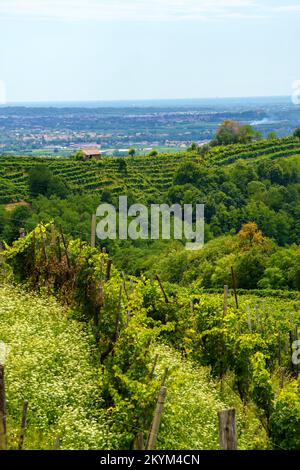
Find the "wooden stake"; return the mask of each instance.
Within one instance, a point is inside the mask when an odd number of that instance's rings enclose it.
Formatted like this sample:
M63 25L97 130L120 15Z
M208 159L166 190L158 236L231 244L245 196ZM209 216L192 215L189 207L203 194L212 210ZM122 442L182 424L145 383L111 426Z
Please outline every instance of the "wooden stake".
M140 432L137 437L137 444L138 450L144 450L144 433L142 432Z
M95 248L96 244L96 214L94 214L92 215L91 228L91 247L94 248Z
M24 438L27 425L27 417L28 405L28 401L24 401L23 406L22 416L21 427L20 433L18 446L18 450L23 450Z
M60 448L61 442L61 438L59 437L58 436L55 440L53 449L55 450L59 450Z
M280 388L283 389L284 387L285 372L285 368L283 367L281 367L280 370Z
M168 374L168 370L170 369L166 368L165 369L162 377L162 381L161 385L162 387L166 385L166 379Z
M159 355L160 354L156 353L155 356L152 367L151 371L149 375L150 379L153 379L157 363Z
M146 449L149 450L154 450L156 446L156 443L160 425L162 416L163 409L165 404L167 393L167 389L164 385L160 389L152 423L151 429L148 440Z
M228 285L224 285L224 295L223 312L223 317L227 315L228 302L228 298L229 290Z
M4 367L1 363L0 366L0 450L6 450L7 448L7 438L6 417L6 405L5 384Z
M221 450L236 450L237 448L236 420L236 414L235 409L229 409L218 412L219 424L219 430L220 446Z
M55 225L53 224L52 223L50 227L51 231L51 246L54 246L54 248L56 244L56 240Z
M252 333L252 325L251 316L250 309L250 305L247 305L247 318L249 331Z
M237 310L239 308L238 301L237 292L237 288L236 277L235 273L233 269L233 267L231 267L232 286L233 286L234 293L236 306Z
M159 276L156 273L155 277L159 284L161 290L163 294L165 301L165 303L169 303L169 300L163 286Z
M107 262L106 278L107 282L110 279L111 273L112 260L110 259L108 259Z

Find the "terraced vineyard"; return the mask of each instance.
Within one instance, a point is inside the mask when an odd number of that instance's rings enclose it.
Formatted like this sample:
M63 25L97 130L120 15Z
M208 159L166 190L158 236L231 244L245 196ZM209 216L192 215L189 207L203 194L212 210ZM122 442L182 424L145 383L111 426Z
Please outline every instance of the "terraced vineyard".
M0 157L0 202L5 203L26 198L29 194L28 187L28 172L33 166L41 163L48 165L54 175L58 176L74 191L102 191L108 188L114 195L126 191L147 199L166 193L171 186L174 174L181 163L185 161L197 161L201 164L221 166L233 163L239 159L248 160L253 160L265 158L274 159L292 156L300 155L300 139L288 137L281 139L260 141L245 145L233 145L213 148L202 157L196 152L191 152L154 156L141 156L121 158L105 157L101 160L84 162L62 157L44 157L40 158L28 157Z
M160 193L167 191L172 183L174 172L184 160L194 161L196 157L192 155L178 154L174 155L164 155L156 157L140 157L126 158L126 166L124 170L120 165L120 160L116 158L104 158L100 161L81 162L63 158L1 157L0 159L0 201L7 202L28 197L28 172L35 164L47 164L54 174L58 176L74 191L102 191L109 188L112 193L119 193L125 190L146 195L151 195L154 187Z
M273 140L264 140L255 142L248 144L238 144L212 148L207 154L205 158L210 164L219 165L224 165L232 163L239 159L247 160L260 159L264 157L272 159L297 155L300 154L300 139L289 137Z

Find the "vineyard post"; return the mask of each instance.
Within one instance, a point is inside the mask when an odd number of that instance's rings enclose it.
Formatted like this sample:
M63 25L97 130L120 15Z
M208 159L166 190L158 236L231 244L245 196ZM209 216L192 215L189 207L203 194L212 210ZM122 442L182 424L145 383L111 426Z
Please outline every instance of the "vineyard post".
M260 321L259 306L257 303L255 307L256 311L256 329L259 330L260 325Z
M96 214L94 214L92 215L91 228L91 247L94 248L95 248L96 244Z
M138 450L144 450L144 432L140 432L137 437L137 444Z
M27 416L28 406L28 402L26 399L23 404L22 417L21 424L21 428L19 437L18 450L23 450L24 438L27 425Z
M294 370L294 366L292 358L293 354L293 334L291 330L290 329L289 334L290 351L291 364L291 368L292 372Z
M166 381L169 370L168 368L165 368L164 371L162 378L161 387L162 385L162 387L166 385Z
M156 273L155 277L158 282L159 285L164 297L165 303L169 303L169 300L162 284L160 277Z
M282 344L281 335L279 331L278 342L278 359L279 367L281 368L282 359L281 356L281 352Z
M7 446L7 439L6 418L6 403L5 388L5 384L4 367L1 363L0 366L0 450L6 450Z
M235 273L233 269L233 267L231 267L232 286L233 286L234 293L236 306L237 310L239 308L238 301L237 292L237 288L236 277Z
M59 437L58 436L55 440L53 449L55 450L59 450L60 448L61 442L61 438Z
M51 231L51 241L50 245L55 247L56 243L56 240L55 225L53 224L52 223L50 227Z
M149 375L150 379L153 379L157 363L159 355L160 354L156 353L155 356L152 366L152 367L151 371Z
M155 450L156 443L160 425L167 394L167 389L164 385L160 389L157 401L155 410L152 424L148 440L146 448L146 450Z
M247 315L248 327L251 334L252 332L252 324L251 317L250 306L248 303L247 308Z
M106 279L108 281L110 279L111 273L112 260L109 258L107 261Z
M281 367L280 370L280 388L283 389L284 387L285 372L285 368L283 367Z
M227 315L228 301L228 296L229 290L228 285L225 285L224 288L224 298L223 313L223 317Z
M236 413L235 409L229 409L227 410L223 410L218 412L219 426L219 436L220 446L221 450L237 450L237 444L236 421Z

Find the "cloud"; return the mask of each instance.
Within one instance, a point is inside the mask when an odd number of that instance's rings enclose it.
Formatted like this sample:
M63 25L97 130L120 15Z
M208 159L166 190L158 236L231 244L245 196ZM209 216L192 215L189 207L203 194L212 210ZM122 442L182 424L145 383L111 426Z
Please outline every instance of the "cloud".
M68 21L92 20L97 21L161 21L184 20L199 20L203 21L225 19L259 18L271 13L287 11L300 11L300 6L295 4L282 6L275 6L275 0L175 0L0 0L0 17L33 17L41 19L54 19Z

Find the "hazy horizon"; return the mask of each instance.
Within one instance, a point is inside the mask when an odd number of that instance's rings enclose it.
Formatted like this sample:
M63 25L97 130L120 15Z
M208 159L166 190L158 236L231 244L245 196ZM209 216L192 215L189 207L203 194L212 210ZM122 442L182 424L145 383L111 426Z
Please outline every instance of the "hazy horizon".
M79 0L0 0L0 102L21 103L25 102L124 101L175 99L187 99L219 97L242 97L285 96L291 95L293 83L300 78L300 73L297 58L300 45L299 25L300 9L300 0L87 0L83 3Z

